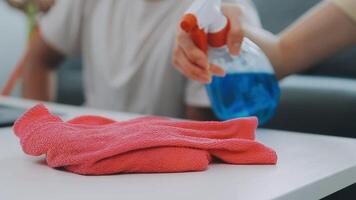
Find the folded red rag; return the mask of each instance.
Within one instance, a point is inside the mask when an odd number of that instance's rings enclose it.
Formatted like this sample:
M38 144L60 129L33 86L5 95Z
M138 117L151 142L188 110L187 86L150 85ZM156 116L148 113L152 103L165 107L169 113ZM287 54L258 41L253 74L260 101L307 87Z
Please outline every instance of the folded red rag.
M45 154L47 163L51 167L56 168L60 167L72 172L80 174L95 175L122 173L168 172L204 171L214 156L224 162L232 164L275 164L277 160L276 153L271 149L255 141L254 137L257 124L257 118L245 118L232 120L224 122L206 122L182 121L156 117L143 117L127 121L117 122L106 118L95 116L84 116L65 122L58 117L53 115L42 105L37 105L18 119L14 126L14 132L20 139L22 148L26 154L37 156Z

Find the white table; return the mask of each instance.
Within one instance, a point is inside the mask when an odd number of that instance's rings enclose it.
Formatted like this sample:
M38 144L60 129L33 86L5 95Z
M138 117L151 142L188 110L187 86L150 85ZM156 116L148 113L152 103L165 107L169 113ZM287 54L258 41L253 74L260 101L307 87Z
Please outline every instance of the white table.
M46 166L42 158L31 157L24 154L21 149L18 140L13 134L11 129L1 129L0 134L0 200L9 200L31 199L38 200L61 200L98 199L102 200L111 199L129 200L134 199L164 200L201 199L208 200L213 199L217 200L234 199L319 199L348 186L356 182L356 140L352 139L322 136L272 130L258 130L257 136L258 140L273 148L278 152L279 160L277 166L239 166L220 164L212 164L207 171L191 173L157 174L137 174L102 176L82 176L52 169ZM82 108L49 104L51 111L67 113L66 118L76 115L88 113L93 114L100 114L118 119L128 119L136 116L131 114L117 113L86 109ZM25 101L0 97L0 103L25 107L32 106L34 102Z

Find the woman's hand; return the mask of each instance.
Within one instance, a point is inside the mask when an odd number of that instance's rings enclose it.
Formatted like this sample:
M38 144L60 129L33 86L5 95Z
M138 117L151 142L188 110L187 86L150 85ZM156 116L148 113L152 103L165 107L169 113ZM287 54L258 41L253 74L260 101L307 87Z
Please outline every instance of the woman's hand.
M178 31L175 45L173 55L173 63L178 70L186 76L191 79L205 83L210 83L212 79L212 75L222 76L226 75L225 74L224 70L220 67L213 64L209 64L207 55L194 44L188 33L187 33L178 26ZM240 21L241 14L241 10L239 6L235 4L223 4L222 11L229 20L231 25L231 28L228 34L227 47L228 45L229 50L232 55L239 55L240 49L244 34L242 28Z

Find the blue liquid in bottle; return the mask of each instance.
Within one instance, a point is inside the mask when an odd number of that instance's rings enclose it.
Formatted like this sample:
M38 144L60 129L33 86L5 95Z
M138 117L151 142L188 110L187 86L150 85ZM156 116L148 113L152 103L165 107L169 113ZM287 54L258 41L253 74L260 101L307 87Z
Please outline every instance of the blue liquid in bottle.
M280 93L278 83L273 74L261 73L253 73L239 74L228 74L224 77L214 77L212 83L206 86L211 102L214 111L219 119L223 120L227 120L240 117L257 116L259 120L260 125L262 125L268 121L273 115L278 104Z
M272 65L264 54L252 41L245 39L241 49L241 53L239 57L232 57L226 48L212 49L209 53L210 61L224 68L227 74L225 77L213 77L213 82L205 87L208 93L213 110L217 117L221 120L227 120L240 117L245 117L254 116L258 117L260 126L264 124L272 117L279 102L280 94L279 84L275 77Z

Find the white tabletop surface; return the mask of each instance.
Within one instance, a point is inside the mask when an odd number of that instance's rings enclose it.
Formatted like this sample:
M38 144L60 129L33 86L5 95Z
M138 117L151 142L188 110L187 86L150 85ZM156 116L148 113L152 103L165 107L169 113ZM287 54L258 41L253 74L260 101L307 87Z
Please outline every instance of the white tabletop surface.
M257 139L263 143L275 149L279 157L278 164L274 166L251 166L216 164L211 165L207 171L191 173L154 174L134 174L103 176L83 176L52 169L45 165L43 158L26 156L21 150L18 139L14 136L12 129L0 129L0 200L7 200L50 200L109 199L133 200L137 199L160 200L171 200L194 199L198 200L253 199L319 199L337 191L356 182L356 139L351 139L262 129L257 131ZM116 113L74 107L49 104L51 111L67 113L66 118L82 114L100 114L120 120L136 117L132 114ZM0 97L0 104L16 105L26 107L33 105L35 103Z

